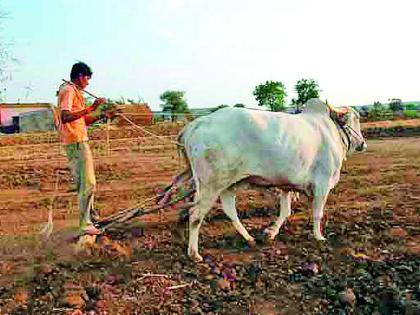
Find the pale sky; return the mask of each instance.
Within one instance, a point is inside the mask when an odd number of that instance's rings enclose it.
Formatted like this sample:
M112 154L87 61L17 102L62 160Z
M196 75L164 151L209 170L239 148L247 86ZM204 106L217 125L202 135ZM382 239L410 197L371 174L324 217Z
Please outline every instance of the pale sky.
M420 24L419 20L420 0L354 0L350 1L326 0L90 0L0 0L0 11L9 13L9 18L3 21L1 39L13 43L12 52L20 63L13 65L12 81L0 83L0 90L5 90L6 101L19 101L55 102L55 91L62 78L68 78L72 64L80 59L90 65L94 73L88 90L98 95L111 98L142 98L155 110L159 110L159 96L167 89L185 90L188 104L193 108L242 103L250 107L257 106L252 93L255 86L268 80L281 81L287 86L288 102L295 96L294 85L299 78L312 78L317 80L322 90L321 97L336 105L360 105L397 98L407 101L420 100Z

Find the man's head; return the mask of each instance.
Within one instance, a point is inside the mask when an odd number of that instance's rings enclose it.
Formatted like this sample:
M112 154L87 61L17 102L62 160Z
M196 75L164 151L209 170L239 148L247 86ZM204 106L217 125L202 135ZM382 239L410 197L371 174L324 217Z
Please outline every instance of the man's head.
M88 80L89 81L92 75L92 71L90 67L86 64L82 62L78 62L73 65L71 71L70 75L71 81L75 83L77 85L82 89L83 89L89 84Z

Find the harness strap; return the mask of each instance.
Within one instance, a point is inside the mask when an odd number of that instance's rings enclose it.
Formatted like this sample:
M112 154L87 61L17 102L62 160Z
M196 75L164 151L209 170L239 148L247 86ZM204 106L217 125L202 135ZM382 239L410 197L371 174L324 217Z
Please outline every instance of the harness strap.
M339 123L336 123L343 132L346 137L348 142L346 146L344 139L343 139L340 134L340 137L344 145L347 147L347 151L349 151L351 146L351 139L350 135L346 132L346 128L344 128L344 126Z

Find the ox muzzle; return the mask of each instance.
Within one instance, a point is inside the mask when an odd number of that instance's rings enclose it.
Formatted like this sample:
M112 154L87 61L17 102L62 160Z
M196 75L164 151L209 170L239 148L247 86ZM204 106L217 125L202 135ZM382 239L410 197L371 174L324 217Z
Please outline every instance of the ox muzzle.
M359 152L363 152L367 150L367 145L366 141L364 141L358 145L355 149L355 150Z

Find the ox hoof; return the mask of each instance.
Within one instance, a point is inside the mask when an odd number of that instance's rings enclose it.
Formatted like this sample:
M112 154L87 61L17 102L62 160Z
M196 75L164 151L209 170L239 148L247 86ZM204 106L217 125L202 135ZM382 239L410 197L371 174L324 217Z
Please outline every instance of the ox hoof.
M189 256L192 261L196 263L199 263L203 261L203 260L202 256L197 253L198 252L192 252L194 253L190 253Z

